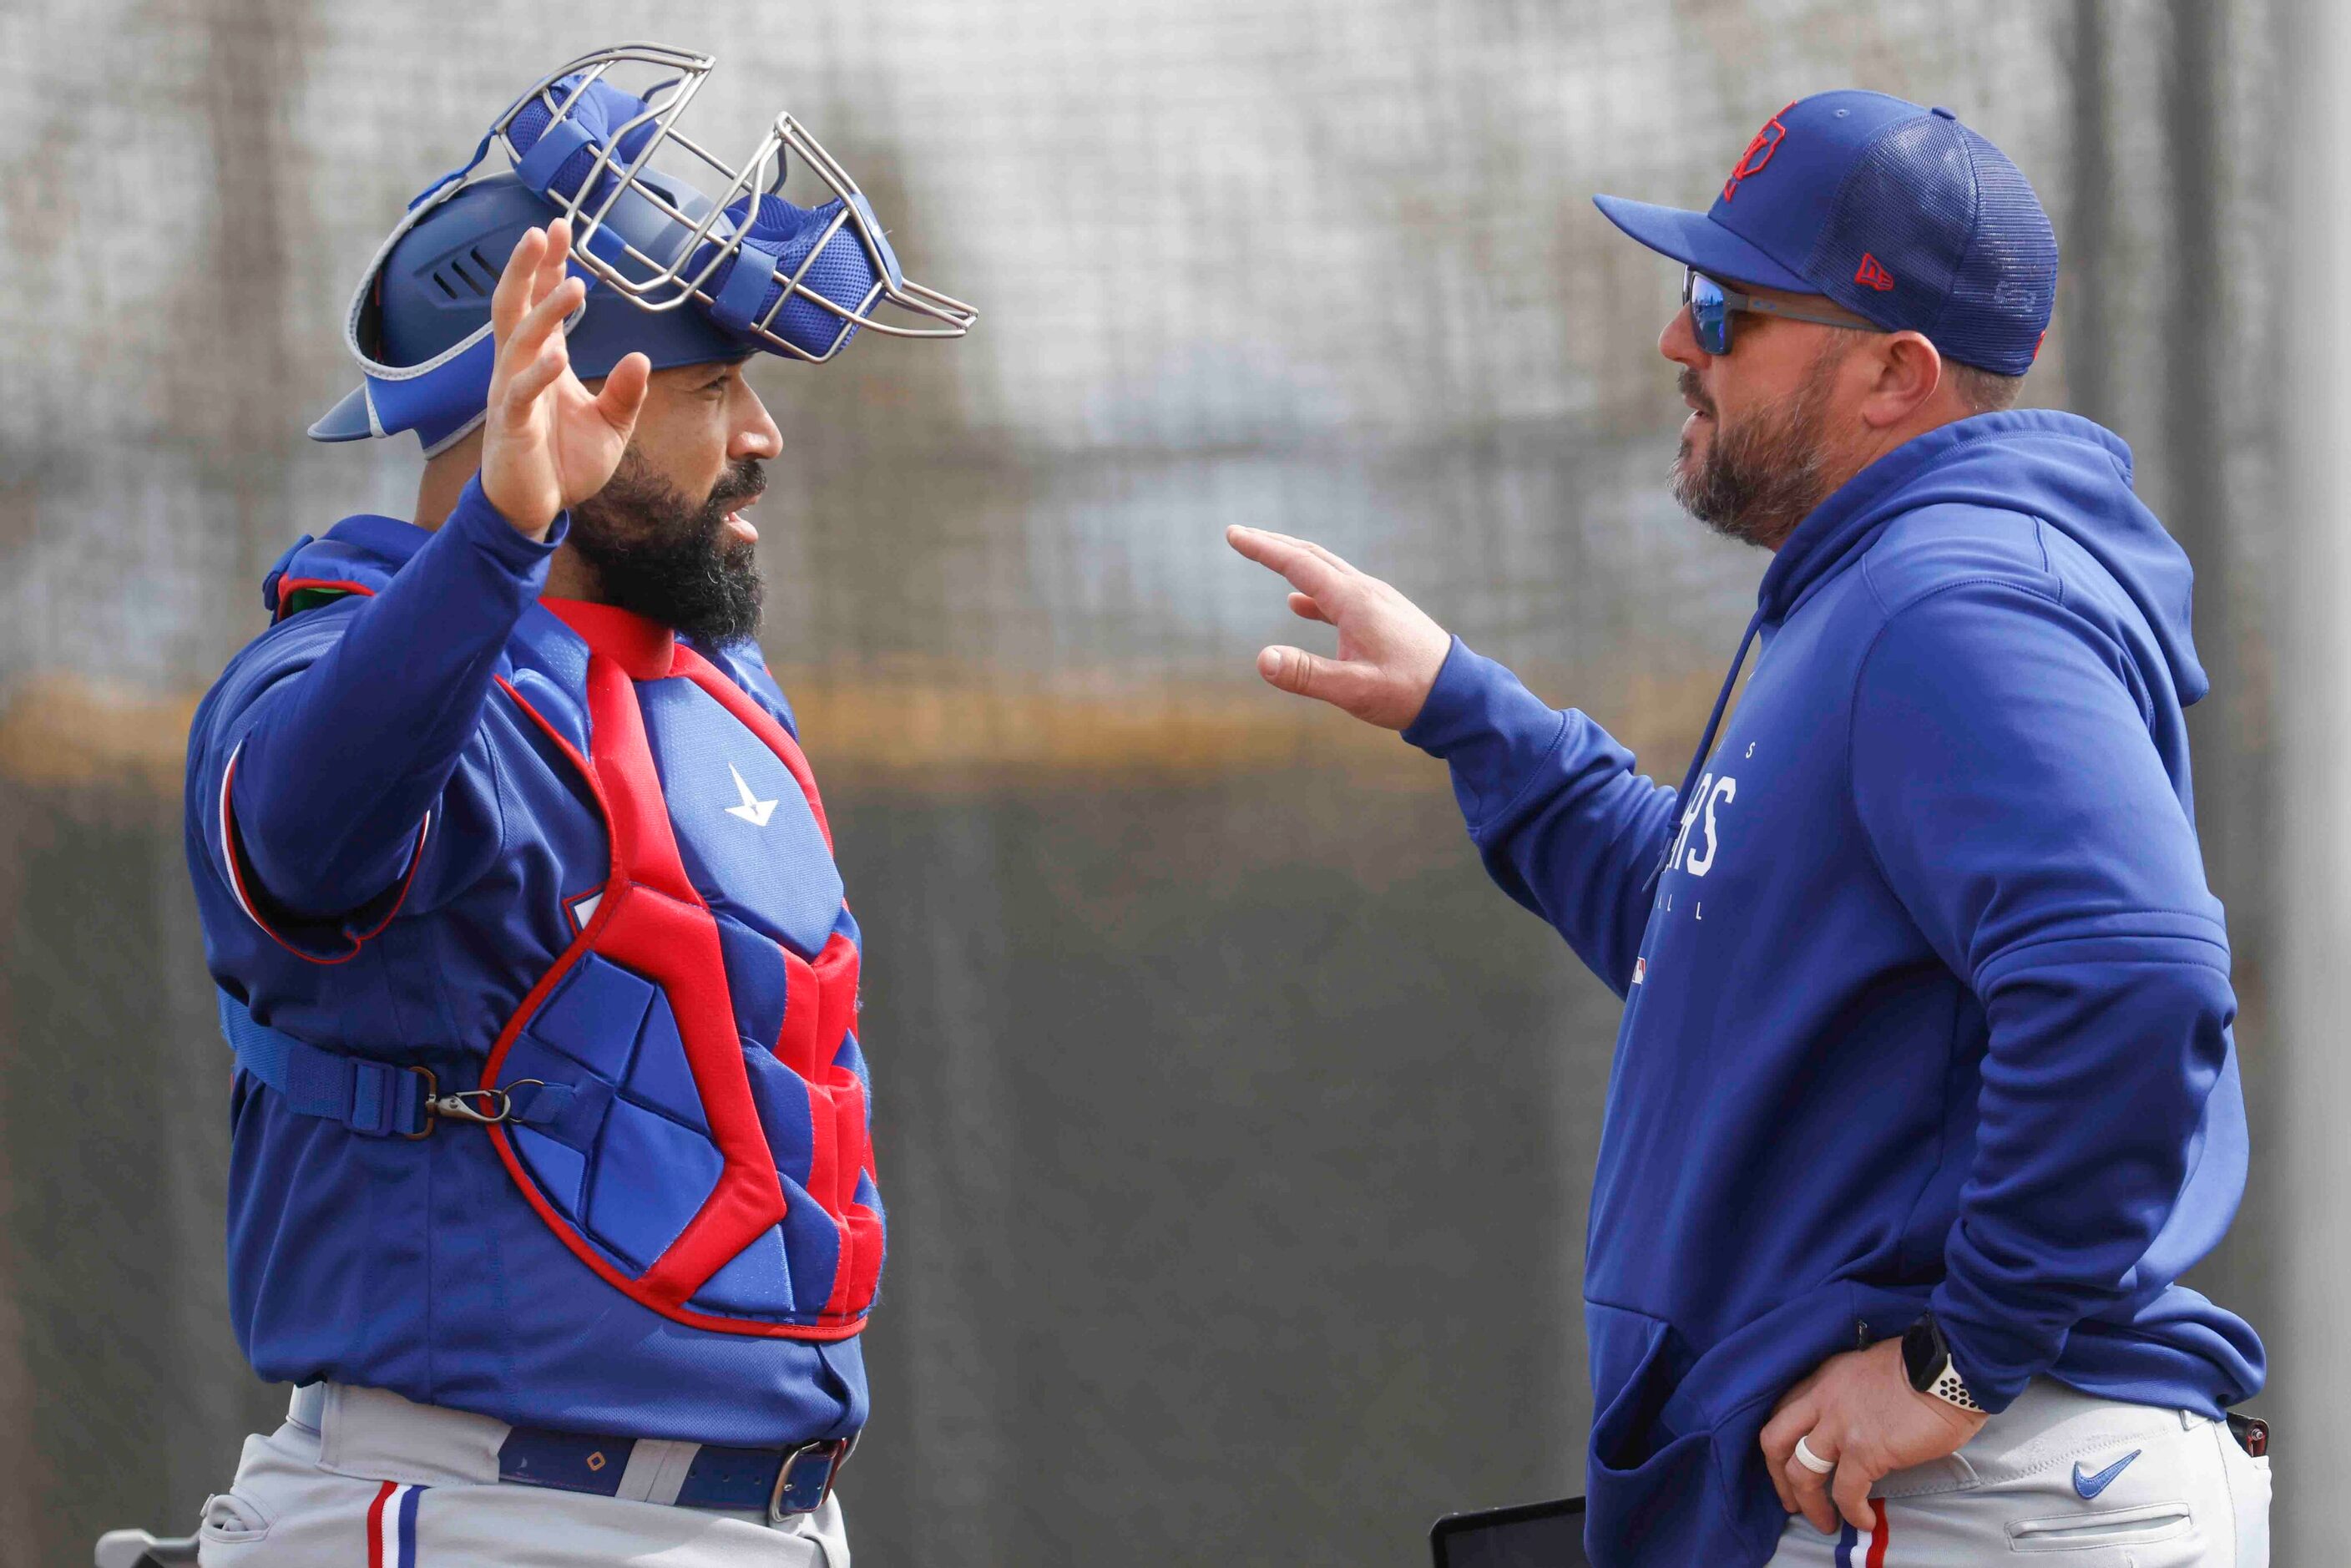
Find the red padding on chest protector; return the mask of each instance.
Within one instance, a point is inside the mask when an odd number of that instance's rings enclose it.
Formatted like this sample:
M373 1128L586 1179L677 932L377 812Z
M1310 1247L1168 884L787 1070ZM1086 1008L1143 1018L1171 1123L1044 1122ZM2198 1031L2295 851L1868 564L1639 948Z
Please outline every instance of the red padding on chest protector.
M811 1121L811 1155L807 1190L828 1211L840 1233L841 1249L826 1315L859 1311L872 1298L882 1260L883 1239L880 1217L856 1200L860 1176L874 1175L864 1085L854 1071L837 1061L854 1021L860 971L859 950L845 936L835 933L813 965L785 950L789 997L776 1053L808 1084Z
M860 1176L873 1176L873 1166L864 1085L854 1071L835 1061L855 1021L861 959L855 945L837 932L811 966L787 951L788 1001L778 1055L809 1083L813 1133L809 1191L829 1212L841 1233L840 1257L825 1316L861 1312L872 1298L883 1260L883 1241L880 1216L855 1200ZM753 732L781 759L800 788L830 851L833 842L811 768L795 740L778 719L693 649L676 644L671 671L692 681Z

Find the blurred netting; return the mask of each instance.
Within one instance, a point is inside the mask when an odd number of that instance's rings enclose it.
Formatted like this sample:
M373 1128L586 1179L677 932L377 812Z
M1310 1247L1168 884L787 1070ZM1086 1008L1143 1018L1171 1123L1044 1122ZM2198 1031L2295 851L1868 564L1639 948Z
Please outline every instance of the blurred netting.
M1381 574L1677 775L1761 564L1681 517L1665 487L1681 409L1653 344L1679 280L1592 211L1595 190L1704 205L1754 127L1792 98L1855 83L1955 108L2034 179L2068 258L2056 325L2028 395L2107 420L2139 447L2142 489L2199 558L2199 627L2220 694L2199 716L2208 844L2244 952L2259 953L2268 804L2264 578L2274 523L2271 278L2258 235L2275 208L2270 0L902 0L894 5L342 6L319 0L16 0L0 16L16 86L0 109L0 1536L60 1563L105 1523L184 1524L271 1406L229 1342L218 1262L225 1074L179 858L177 772L188 704L260 621L256 581L284 545L354 510L408 512L414 446L314 447L300 431L353 382L340 329L353 280L396 215L536 76L591 46L651 34L721 58L685 130L731 157L789 106L862 181L913 277L978 305L979 329L953 346L862 340L837 364L757 371L788 440L761 513L770 658L799 697L873 955L871 1017L893 1257L872 1343L877 1421L844 1490L869 1563L1408 1563L1437 1511L1581 1490L1580 1235L1615 1009L1557 944L1482 883L1433 764L1257 689L1249 654L1286 628L1279 589L1220 542L1234 520L1311 535ZM2261 1310L2262 1189L2211 1287ZM2262 997L2257 961L2241 970L2256 1079Z

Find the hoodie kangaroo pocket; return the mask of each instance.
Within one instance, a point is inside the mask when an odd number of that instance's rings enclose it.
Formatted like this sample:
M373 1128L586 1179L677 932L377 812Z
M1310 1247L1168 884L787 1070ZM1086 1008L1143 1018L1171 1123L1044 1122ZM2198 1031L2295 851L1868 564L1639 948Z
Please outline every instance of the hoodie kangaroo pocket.
M1713 1486L1710 1430L1677 1432L1666 1417L1666 1406L1694 1363L1687 1341L1667 1322L1625 1310L1586 1303L1587 1331L1595 1375L1595 1394L1604 1404L1594 1421L1591 1449L1587 1534L1602 1563L1635 1560L1619 1552L1637 1548L1639 1562L1697 1561L1687 1553L1707 1538L1699 1533L1718 1513L1701 1500Z

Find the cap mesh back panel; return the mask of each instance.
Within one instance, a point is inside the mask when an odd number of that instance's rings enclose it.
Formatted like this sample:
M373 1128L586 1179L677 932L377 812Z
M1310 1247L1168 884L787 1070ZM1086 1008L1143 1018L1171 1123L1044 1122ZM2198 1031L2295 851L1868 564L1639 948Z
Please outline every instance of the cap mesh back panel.
M1966 153L1952 122L1930 114L1898 122L1883 132L1854 163L1840 189L1806 271L1831 298L1888 329L1927 330L1941 310L1974 216L1973 183ZM1857 282L1866 255L1877 262L1874 275L1893 280L1889 290Z
M2059 254L2053 230L2031 185L2018 167L1987 140L1962 126L1961 132L1974 164L1979 208L1974 241L1959 270L1942 323L1928 335L1949 357L2003 374L2022 374L2029 367L2053 312Z
M2020 374L2029 366L2054 297L2055 246L2044 214L2022 173L1984 139L1938 114L1892 126L1864 153L1848 174L1807 269L1833 299L1890 329L1918 329L1951 359L2002 373ZM1865 255L1877 264L1870 275L1894 282L1889 290L1858 282Z

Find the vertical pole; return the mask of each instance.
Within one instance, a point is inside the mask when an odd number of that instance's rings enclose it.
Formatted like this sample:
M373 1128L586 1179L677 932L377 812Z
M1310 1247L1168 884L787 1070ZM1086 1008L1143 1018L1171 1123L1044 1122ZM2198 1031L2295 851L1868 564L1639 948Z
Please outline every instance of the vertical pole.
M2265 1403L2279 1425L2275 1562L2288 1564L2340 1561L2342 1549L2339 1458L2351 1448L2351 1405L2341 1393L2351 1377L2351 1343L2342 1332L2344 1304L2351 1300L2351 1254L2346 1254L2345 1216L2351 1213L2351 1145L2344 1137L2351 1091L2351 822L2344 805L2345 780L2351 776L2351 711L2346 711L2346 669L2351 669L2351 514L2337 454L2351 411L2338 345L2305 321L2283 335L2288 474L2279 680L2281 829L2276 837L2278 1053L2277 1138L2260 1156L2274 1163L2283 1245L2276 1249L2281 1306L2270 1329L2272 1393ZM2337 5L2281 6L2293 116L2281 209L2286 232L2276 265L2340 255L2351 234L2351 108L2339 86L2351 68L2351 16Z
M2214 696L2189 712L2200 831L2209 877L2230 908L2236 946L2256 955L2262 946L2245 923L2258 921L2259 906L2237 849L2248 807L2246 726L2235 722L2255 695L2241 689L2237 614L2231 570L2231 510L2225 476L2227 345L2232 300L2221 257L2222 210L2220 76L2225 57L2221 0L2172 0L2160 123L2170 182L2168 229L2169 309L2164 336L2162 424L2166 526L2188 553L2195 570L2195 638Z
M2260 1327L2275 1316L2274 1256L2284 1240L2273 1202L2284 1174L2273 1159L2272 1110L2288 1092L2274 1046L2275 922L2272 843L2277 831L2277 751L2269 717L2274 695L2262 584L2242 574L2246 538L2271 533L2278 492L2259 483L2281 451L2275 419L2286 394L2274 377L2248 374L2270 342L2251 316L2270 292L2230 267L2223 246L2247 214L2261 212L2262 194L2230 177L2277 167L2265 137L2233 132L2229 64L2247 52L2254 28L2241 0L2176 0L2171 6L2158 111L2169 186L2162 236L2167 304L2160 338L2144 362L2158 377L2163 520L2193 562L2195 641L2212 694L2189 711L2197 821L2209 883L2226 906L2239 1014L2237 1034L2255 1148L2265 1151L2250 1174L2243 1210L2210 1268L2228 1281L2224 1302ZM2273 127L2283 116L2261 110Z
M2114 314L2101 280L2112 277L2115 180L2108 85L2109 45L2105 0L2074 0L2071 41L2070 191L2061 235L2062 280L2067 286L2054 324L2064 351L2067 406L2082 415L2113 428L2116 422Z

